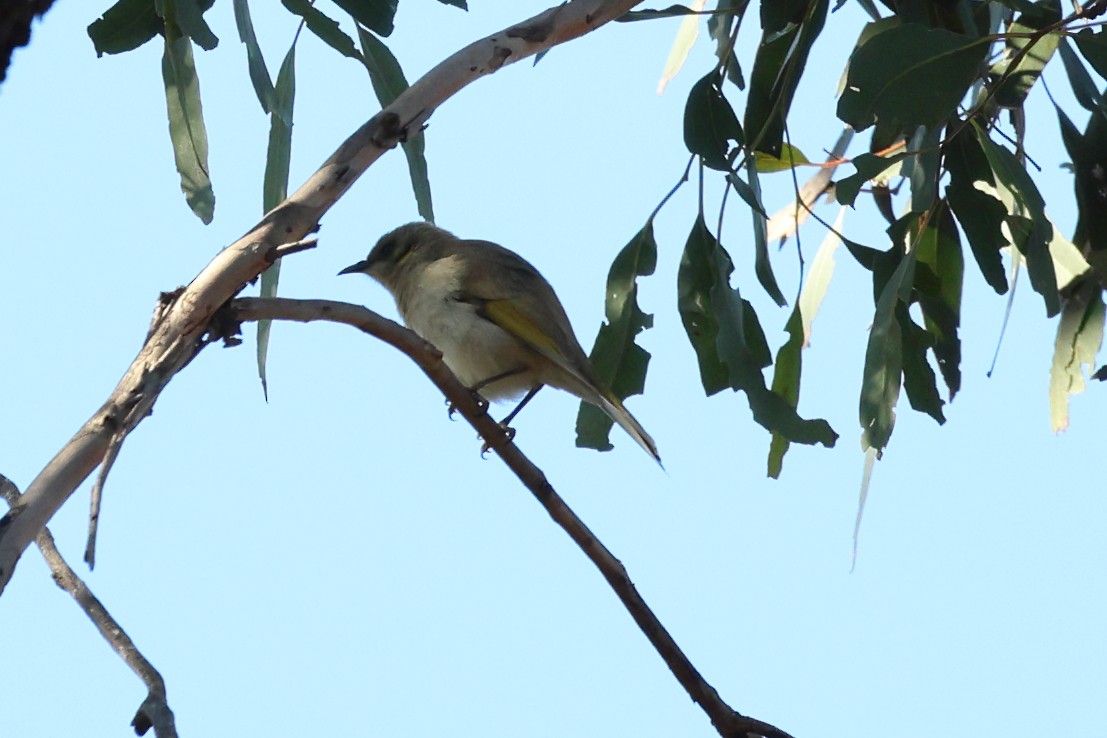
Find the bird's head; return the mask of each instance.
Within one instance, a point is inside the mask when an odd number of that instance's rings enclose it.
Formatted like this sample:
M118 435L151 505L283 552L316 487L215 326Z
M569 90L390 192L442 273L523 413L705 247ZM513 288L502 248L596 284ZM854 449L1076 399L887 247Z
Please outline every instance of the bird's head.
M372 277L391 290L395 288L398 278L402 271L431 257L430 247L447 239L454 238L446 231L426 222L414 222L399 227L381 237L365 259L349 266L339 272L339 275L355 273L363 273Z

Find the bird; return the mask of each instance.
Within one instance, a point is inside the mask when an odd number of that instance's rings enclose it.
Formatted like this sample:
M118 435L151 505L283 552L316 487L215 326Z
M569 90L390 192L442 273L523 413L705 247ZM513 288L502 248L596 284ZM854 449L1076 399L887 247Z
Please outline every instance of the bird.
M392 294L406 326L440 350L443 360L460 381L488 402L523 397L500 424L512 434L509 424L526 404L546 385L565 391L600 408L660 464L660 457L653 439L600 378L573 332L568 316L552 287L533 265L513 251L489 241L460 239L450 232L424 221L400 226L381 237L365 259L340 270L339 275L362 273L374 278Z

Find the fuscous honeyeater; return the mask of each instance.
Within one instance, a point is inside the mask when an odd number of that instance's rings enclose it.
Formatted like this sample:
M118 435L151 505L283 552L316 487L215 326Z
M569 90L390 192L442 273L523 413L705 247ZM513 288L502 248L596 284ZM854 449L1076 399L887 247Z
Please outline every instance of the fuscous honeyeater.
M543 385L549 385L564 390L602 409L612 420L620 425L660 464L655 442L599 377L574 334L568 316L551 286L532 265L511 250L487 241L460 239L447 231L427 223L417 222L404 225L383 236L365 259L342 270L339 274L366 273L392 292L403 319L412 330L440 350L445 363L461 381L489 401L525 396L503 422L507 424Z

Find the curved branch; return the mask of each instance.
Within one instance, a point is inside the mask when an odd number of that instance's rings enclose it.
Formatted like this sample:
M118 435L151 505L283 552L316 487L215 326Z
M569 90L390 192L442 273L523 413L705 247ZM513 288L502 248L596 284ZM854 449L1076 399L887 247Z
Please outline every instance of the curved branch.
M168 303L157 314L145 344L105 404L78 431L27 488L25 493L0 521L0 593L5 588L23 551L83 480L102 462L114 436L125 438L151 411L157 397L174 375L188 364L205 342L213 315L280 256L281 245L298 241L317 229L320 219L375 160L421 127L434 110L466 85L507 65L585 34L622 15L642 0L572 0L467 46L439 64L351 135L309 180L241 238L218 254L182 291L167 296Z
M488 414L485 405L478 404L475 394L457 379L445 364L438 350L408 329L361 306L326 300L300 300L284 298L241 298L230 303L227 324L261 320L328 321L349 325L390 344L410 357L434 383L543 506L551 517L573 540L600 571L635 621L689 695L706 713L722 737L761 736L765 738L790 738L787 733L771 725L739 714L723 701L715 689L706 682L638 592L623 565L603 544L555 491L541 470L526 457L500 425Z
M71 568L57 549L50 531L44 527L37 535L36 543L48 565L57 586L72 596L103 637L147 687L148 694L131 721L137 735L143 735L152 727L157 738L177 738L174 716L168 704L164 681L160 674L138 650L131 639L79 576ZM13 507L21 496L15 484L0 474L0 496Z

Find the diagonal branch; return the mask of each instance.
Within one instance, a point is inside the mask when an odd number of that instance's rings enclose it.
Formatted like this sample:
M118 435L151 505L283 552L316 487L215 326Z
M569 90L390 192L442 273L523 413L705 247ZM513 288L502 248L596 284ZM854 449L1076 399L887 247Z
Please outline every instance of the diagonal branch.
M439 351L408 329L361 306L326 300L299 300L283 298L241 298L230 303L230 315L224 324L231 325L257 320L328 321L349 325L391 344L412 359L426 374L543 506L551 517L573 540L600 571L635 621L689 695L706 713L721 736L737 738L744 735L768 738L790 738L787 733L771 725L739 714L723 701L715 689L706 682L638 592L621 562L608 550L556 492L541 470L528 459L464 384L459 381L443 362Z
M208 339L209 323L217 310L259 276L281 253L282 244L299 241L317 229L321 218L378 157L418 130L435 109L468 84L515 62L585 34L624 14L642 0L571 0L467 46L439 64L351 135L308 181L243 236L220 253L157 314L145 344L106 402L33 480L22 497L0 521L0 593L7 584L22 553L83 480L103 461L115 435L125 438L151 411L158 396L175 374L188 364Z
M152 727L157 738L177 738L173 712L168 706L164 681L160 674L138 650L130 638L60 554L48 529L43 528L37 535L36 543L48 565L57 586L71 595L112 648L146 685L149 694L138 709L131 723L137 735L143 735ZM13 507L21 496L14 483L0 474L0 496Z

